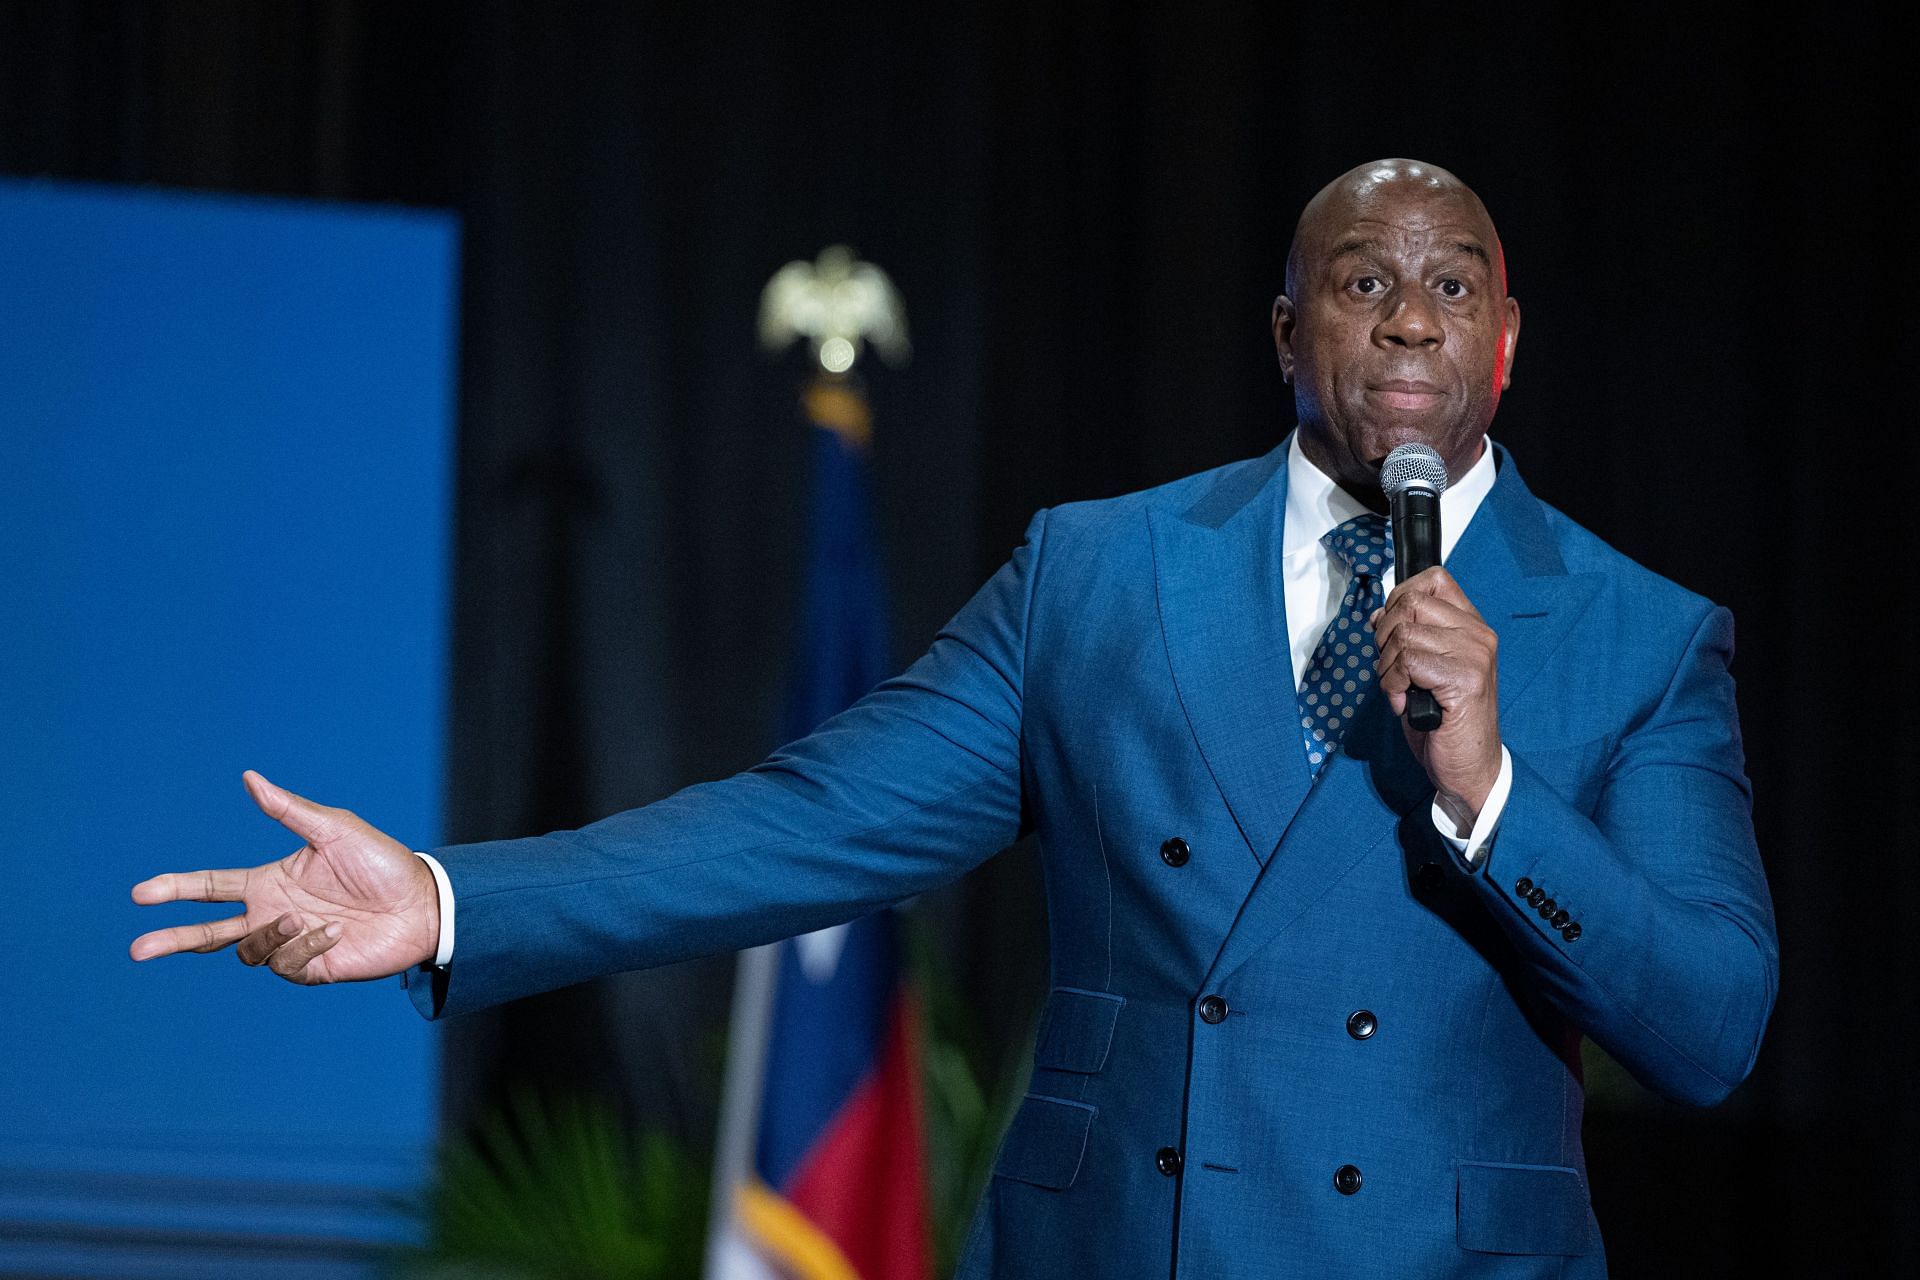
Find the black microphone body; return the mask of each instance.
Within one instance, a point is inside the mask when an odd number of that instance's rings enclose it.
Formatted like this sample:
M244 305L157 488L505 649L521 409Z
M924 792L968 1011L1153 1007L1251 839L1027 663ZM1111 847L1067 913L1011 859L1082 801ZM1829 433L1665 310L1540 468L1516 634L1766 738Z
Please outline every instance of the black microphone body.
M1444 469L1440 470L1438 486L1419 480L1388 485L1397 581L1403 582L1440 562L1441 524L1440 488L1445 486ZM1443 714L1431 691L1415 686L1408 689L1405 713L1407 723L1416 730L1428 733L1440 727Z

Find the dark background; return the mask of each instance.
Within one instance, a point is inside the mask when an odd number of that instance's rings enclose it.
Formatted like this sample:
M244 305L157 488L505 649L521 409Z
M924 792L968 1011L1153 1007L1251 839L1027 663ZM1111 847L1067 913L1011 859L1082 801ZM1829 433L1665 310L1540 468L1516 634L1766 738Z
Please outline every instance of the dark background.
M1734 608L1749 768L1783 944L1780 1001L1754 1077L1722 1108L1698 1114L1632 1094L1590 1107L1587 1132L1596 1203L1618 1275L1736 1275L1770 1263L1804 1275L1920 1266L1902 1210L1920 1202L1912 908L1917 902L1911 636L1889 577L1920 550L1886 488L1914 465L1911 248L1912 78L1865 9L1846 6L1736 23L1614 6L1377 4L1354 16L1275 4L1229 8L1057 0L962 5L358 3L21 3L0 1L0 172L447 207L465 220L459 514L449 838L469 841L571 826L752 763L773 745L788 644L805 453L793 400L805 360L767 358L754 345L758 289L782 263L844 240L891 272L907 300L917 357L905 371L872 370L880 501L903 665L1007 554L1034 508L1146 486L1271 448L1292 421L1266 328L1295 214L1322 182L1369 157L1407 154L1451 167L1479 190L1500 226L1525 318L1514 383L1495 427L1537 491L1637 559ZM566 992L449 1024L449 1115L457 1123L516 1078L611 1083L644 1111L702 1142L714 1124L716 1043L732 983L723 957ZM929 905L973 1006L994 1038L1018 1040L1044 983L1044 926L1031 850L1014 850ZM317 477L288 479L288 519L325 492Z

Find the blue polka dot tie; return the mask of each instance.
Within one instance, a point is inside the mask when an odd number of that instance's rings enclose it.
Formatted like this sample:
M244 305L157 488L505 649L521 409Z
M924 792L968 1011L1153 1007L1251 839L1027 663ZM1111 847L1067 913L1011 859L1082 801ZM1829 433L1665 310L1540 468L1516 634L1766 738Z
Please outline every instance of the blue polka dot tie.
M1299 691L1300 723L1311 772L1316 778L1335 752L1374 681L1375 646L1367 618L1384 602L1383 577L1393 561L1385 517L1368 512L1340 524L1321 537L1321 543L1351 570L1345 594L1305 669Z

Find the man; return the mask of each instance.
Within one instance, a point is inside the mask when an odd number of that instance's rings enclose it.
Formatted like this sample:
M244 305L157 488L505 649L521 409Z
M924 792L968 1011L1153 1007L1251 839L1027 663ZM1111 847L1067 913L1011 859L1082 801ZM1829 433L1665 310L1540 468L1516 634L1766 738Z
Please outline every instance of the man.
M300 983L366 979L414 969L411 996L432 1017L575 981L812 930L942 883L1034 828L1044 850L1054 977L1026 1097L1006 1136L961 1269L962 1276L1602 1276L1580 1142L1579 1039L1588 1034L1653 1090L1693 1104L1717 1102L1749 1072L1776 991L1777 942L1751 826L1731 681L1729 615L1628 561L1534 497L1485 433L1510 379L1519 323L1493 224L1470 189L1434 166L1396 159L1357 167L1318 194L1300 218L1273 324L1282 373L1295 385L1299 428L1269 454L1140 493L1040 512L1012 558L907 671L757 768L571 833L439 850L428 863L354 817L246 777L255 801L309 843L279 864L147 880L135 899L245 901L243 917L144 935L134 957L225 947ZM1392 587L1377 468L1392 446L1430 443L1453 477L1442 502L1445 564ZM1398 719L1411 685L1431 689L1445 718L1425 735Z

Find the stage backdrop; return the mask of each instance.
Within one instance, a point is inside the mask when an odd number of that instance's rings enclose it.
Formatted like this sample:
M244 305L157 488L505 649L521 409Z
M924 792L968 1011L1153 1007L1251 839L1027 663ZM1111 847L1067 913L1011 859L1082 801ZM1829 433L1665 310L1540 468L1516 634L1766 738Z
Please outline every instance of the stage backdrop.
M158 870L244 865L289 853L300 843L256 811L239 783L244 767L323 801L346 804L420 848L440 835L447 635L457 227L450 216L272 200L218 198L36 183L0 183L0 832L5 902L0 949L0 1273L171 1276L368 1274L377 1247L411 1231L393 1199L417 1191L437 1127L437 1041L393 982L308 992L218 954L133 965L127 943L143 929L230 913L231 907L134 908L128 887Z

